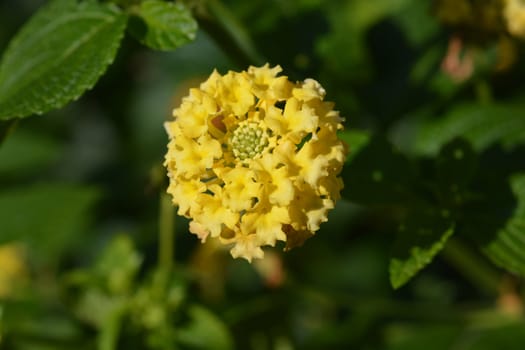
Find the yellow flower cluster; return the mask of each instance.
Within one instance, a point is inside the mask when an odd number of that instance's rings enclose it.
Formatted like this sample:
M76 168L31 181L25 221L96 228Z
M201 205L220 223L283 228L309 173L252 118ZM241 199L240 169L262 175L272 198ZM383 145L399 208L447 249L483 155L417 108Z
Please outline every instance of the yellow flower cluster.
M345 160L346 149L335 133L343 126L338 112L333 110L333 103L323 101L325 91L316 80L307 79L303 82L293 83L285 76L277 76L282 71L279 66L271 68L267 64L262 67L249 67L248 71L232 72L222 75L215 71L199 88L192 88L173 113L175 119L165 124L170 140L165 160L170 182L167 192L172 195L174 204L178 206L178 214L190 218L190 230L204 242L209 235L225 244L232 244L231 255L249 260L263 257L262 246L274 246L277 240L286 242L285 250L300 245L316 231L321 223L327 220L327 212L333 208L343 185L338 175Z
M506 22L507 28L510 34L520 38L525 39L525 1L521 0L505 0L505 3L503 12Z
M17 288L24 285L28 277L27 265L24 258L24 248L18 243L9 243L0 245L0 299L4 298L13 297L16 293Z

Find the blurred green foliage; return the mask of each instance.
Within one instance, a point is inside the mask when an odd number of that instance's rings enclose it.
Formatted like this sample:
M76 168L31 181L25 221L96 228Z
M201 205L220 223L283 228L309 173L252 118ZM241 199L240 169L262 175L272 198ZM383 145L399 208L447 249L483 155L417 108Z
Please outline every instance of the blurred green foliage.
M3 0L0 4L0 252L0 328L0 350L71 349L375 349L521 349L524 343L525 253L525 68L524 43L507 31L501 1L395 0L189 1ZM239 70L265 61L282 66L291 79L316 78L346 119L346 130L340 134L351 150L342 174L345 184L341 199L320 231L302 247L286 253L268 250L266 260L251 265L198 240L187 232L187 220L177 217L172 231L171 212L158 203L167 183L161 166L167 140L162 124L189 89L213 71ZM175 242L168 238L175 231Z

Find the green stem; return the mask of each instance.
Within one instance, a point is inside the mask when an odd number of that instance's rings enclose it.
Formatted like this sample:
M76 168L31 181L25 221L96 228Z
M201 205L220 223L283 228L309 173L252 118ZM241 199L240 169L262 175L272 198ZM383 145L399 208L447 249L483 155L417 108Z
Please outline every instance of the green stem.
M18 119L12 119L8 120L0 120L0 145L2 144L9 135L15 128L18 123Z
M450 239L443 250L442 255L445 260L452 265L468 280L479 289L490 295L497 295L499 291L502 276L499 272L467 246L466 244L457 239Z
M195 14L200 26L214 39L235 62L243 67L247 65L262 65L266 60L258 53L256 48L246 30L230 11L227 7L217 0L209 0L204 2L204 8L197 10Z
M118 339L121 332L123 318L126 311L126 304L123 300L121 304L111 311L107 317L106 317L98 334L97 344L99 350L113 350L117 348Z
M477 98L480 103L485 105L490 103L493 102L492 90L490 85L486 80L480 79L476 81L475 80L474 85L475 93Z
M168 273L171 271L174 259L175 219L175 209L168 194L163 192L160 194L159 213L159 245L158 249L159 259L159 267Z

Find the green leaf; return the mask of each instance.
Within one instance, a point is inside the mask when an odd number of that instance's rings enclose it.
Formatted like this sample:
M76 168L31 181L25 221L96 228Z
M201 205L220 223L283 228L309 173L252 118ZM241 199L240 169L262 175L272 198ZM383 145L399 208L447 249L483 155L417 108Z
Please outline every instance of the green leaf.
M477 167L477 155L468 142L462 139L455 139L443 147L438 155L435 159L435 180L438 186L439 191L437 193L441 205L447 208L454 210L459 207L472 196L469 186L473 180Z
M127 17L113 5L99 3L94 1L54 0L37 12L22 28L9 45L0 64L0 119L8 119L18 117L25 117L35 113L40 114L59 108L78 97L93 86L114 59L126 26Z
M340 133L339 132L339 137L345 142L349 149L349 152L347 158L347 162L351 161L360 151L363 148L367 145L370 139L370 133L363 130L352 129L350 130L346 130Z
M173 50L195 39L197 28L197 23L193 18L190 11L180 2L175 3L156 0L145 0L135 10L135 16L131 19L129 29L132 35L144 44L151 48L159 50Z
M52 162L57 159L60 154L61 148L57 142L50 138L36 133L32 133L21 130L17 130L17 132L10 136L0 148L0 175L13 174L19 177L23 173L34 173L41 172Z
M415 1L409 1L402 11L396 12L393 20L399 26L411 45L416 46L420 46L427 43L438 34L440 27L438 22L432 12L432 4L427 2L422 2L417 0Z
M469 350L490 350L494 349L517 350L521 350L525 341L525 324L522 322L517 322L507 321L508 324L497 327L487 327L483 329L467 330L464 334L464 339L469 339L469 342L463 342L462 349Z
M512 146L525 141L525 118L523 118L523 105L515 105L493 104L489 105L465 104L454 109L444 117L426 122L421 125L415 141L415 151L420 154L435 154L446 143L457 137L463 137L472 143L475 150L483 150L500 141L505 146Z
M362 80L372 78L372 66L366 42L366 35L372 27L389 17L406 10L410 0L380 0L371 2L366 0L357 0L348 2L337 2L332 6L327 6L332 29L328 34L323 36L318 42L317 47L318 54L322 57L330 71L342 74L346 77Z
M114 238L105 249L102 255L96 265L95 269L98 275L107 281L107 290L112 294L120 295L128 293L131 289L134 278L138 271L142 262L142 258L136 250L130 237L123 235L119 235Z
M190 324L186 327L177 329L177 339L183 344L193 349L205 349L224 350L233 349L233 342L230 334L224 323L208 310L198 305L193 305L189 307L188 313L190 320Z
M5 190L0 192L0 243L15 240L21 241L28 245L32 255L38 259L46 259L55 261L64 250L76 241L85 227L88 217L88 211L98 196L98 192L93 189L74 185L56 184L40 184L27 187Z
M399 324L389 325L385 331L386 345L385 350L420 350L424 346L425 350L440 350L453 348L454 343L456 338L461 336L462 328L458 325L453 323L451 324L438 325L430 324L419 325L405 324Z
M483 324L476 320L470 322L465 325L455 324L400 324L388 327L386 332L387 345L385 350L418 350L423 348L427 350L455 349L470 350L491 350L495 349L516 350L522 349L525 341L525 324L518 318L512 318L507 315L499 314L495 311L488 314L491 319Z
M41 301L39 304L37 300L30 300L24 299L19 301L3 301L0 305L0 329L4 326L0 346L1 349L34 350L66 350L71 349L71 344L83 336L83 330L80 324L76 322L63 310L58 310ZM83 345L87 345L87 339Z
M385 139L381 137L375 137L370 139L366 145L360 149L350 162L346 163L342 174L345 186L342 193L344 198L357 203L367 205L403 205L420 201L413 188L417 183L413 164Z
M466 188L471 181L475 173L477 164L477 156L469 143L462 139L454 139L442 148L436 160L436 176L439 183L443 188L448 188L457 190Z
M489 242L484 245L483 250L496 264L512 272L525 276L525 173L512 178L511 184L512 190L517 199L517 206L511 219L507 221L506 225L498 231L495 237ZM499 205L499 202L494 202L493 205Z
M446 213L439 213L429 207L427 210L414 212L410 213L406 222L399 227L399 235L397 239L389 266L389 270L391 285L396 289L400 287L406 283L422 269L431 262L436 255L443 249L447 240L454 233L454 225L448 218Z

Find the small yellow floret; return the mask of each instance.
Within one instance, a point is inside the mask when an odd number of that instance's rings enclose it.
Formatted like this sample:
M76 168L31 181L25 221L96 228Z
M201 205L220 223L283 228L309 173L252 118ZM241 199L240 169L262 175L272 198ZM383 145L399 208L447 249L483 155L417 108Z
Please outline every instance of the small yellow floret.
M204 242L208 237L217 238L224 244L232 244L231 255L249 260L264 257L263 246L274 246L278 240L286 243L285 250L300 245L317 231L321 223L327 220L327 212L333 208L343 186L339 175L346 156L345 147L335 133L342 128L342 119L331 103L323 101L326 92L317 81L308 78L303 82L293 83L285 76L276 76L282 71L279 66L271 68L267 64L262 67L252 67L240 73L232 72L222 75L215 71L198 89L192 89L179 108L174 109L174 120L166 123L166 129L170 138L165 163L170 181L168 192L173 196L173 203L179 207L178 213L191 219L190 230Z

